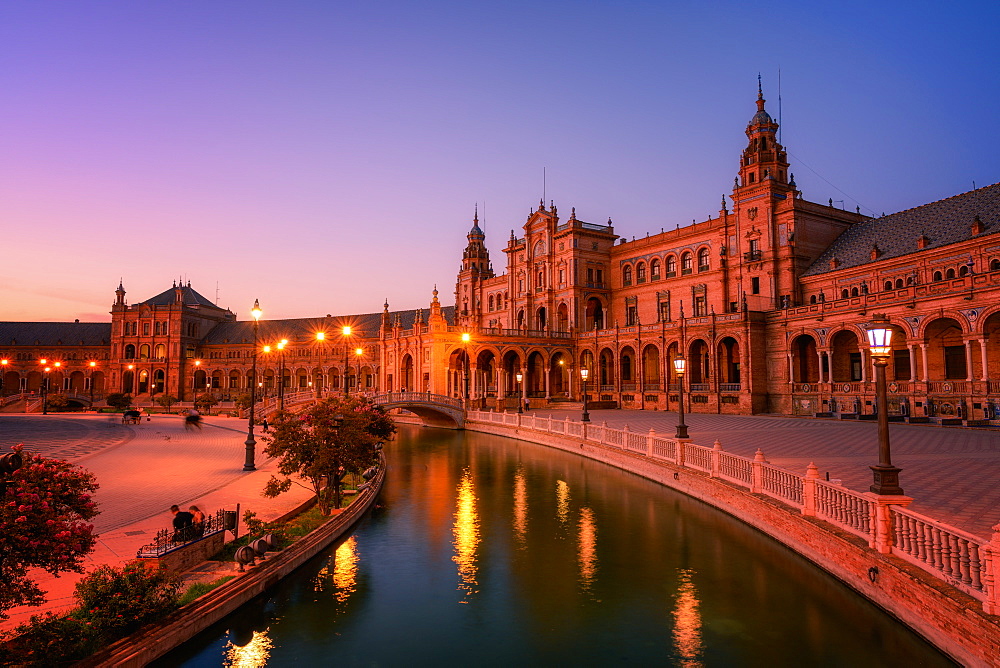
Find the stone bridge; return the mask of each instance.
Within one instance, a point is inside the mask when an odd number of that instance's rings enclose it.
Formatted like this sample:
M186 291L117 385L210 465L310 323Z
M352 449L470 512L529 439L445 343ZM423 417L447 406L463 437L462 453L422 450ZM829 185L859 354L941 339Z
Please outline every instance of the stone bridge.
M387 410L395 408L407 410L422 419L425 425L453 429L463 429L465 421L465 409L462 400L426 392L389 392L369 395L371 401ZM317 400L315 392L298 392L285 394L284 405L287 410L298 411ZM260 417L267 416L278 409L278 400L273 398L264 402L257 410Z

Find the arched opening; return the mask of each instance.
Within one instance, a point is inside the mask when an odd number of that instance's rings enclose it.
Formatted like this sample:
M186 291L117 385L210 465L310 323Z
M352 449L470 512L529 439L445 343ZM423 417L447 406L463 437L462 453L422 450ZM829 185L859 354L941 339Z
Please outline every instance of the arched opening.
M400 375L399 382L400 391L416 391L414 380L414 370L413 359L410 354L404 354L400 364Z
M547 311L545 307L539 307L536 312L536 330L543 330L546 328L547 320Z
M149 359L150 355L150 346L147 344L142 344L139 348L139 359L144 360Z
M643 389L647 391L655 391L660 389L660 371L659 350L657 346L650 344L643 347L642 360L642 375Z
M136 355L136 349L135 345L131 344L127 344L124 349L124 359L135 359Z
M605 348L600 351L598 362L599 367L598 372L598 381L601 389L609 391L614 389L615 375L614 355L610 349Z
M569 332L569 309L567 304L564 302L557 307L556 318L556 331L561 332Z
M586 328L588 331L595 330L603 330L605 327L604 320L604 307L599 299L592 297L587 301L585 318Z
M130 394L134 392L134 383L135 375L133 370L127 370L122 373L121 392Z
M925 331L925 339L927 343L928 369L930 380L965 380L969 374L969 370L967 366L966 351L961 324L951 318L940 318L931 322Z
M707 343L700 339L696 339L689 344L687 367L689 370L687 373L692 391L707 391L707 386L710 378L709 355L709 349ZM696 384L704 387L695 388Z
M162 393L165 389L165 375L164 370L160 369L154 370L151 391L157 393Z
M486 350L480 352L475 358L475 365L473 375L473 395L479 397L493 397L497 396L498 389L497 384L497 360L495 355L492 351Z
M533 352L529 354L527 362L526 373L524 380L527 386L528 397L545 397L545 369L544 360L540 352Z
M633 348L629 346L624 346L619 353L619 373L621 380L621 387L623 391L636 391L635 362L635 353Z
M809 335L803 334L794 339L791 344L793 375L792 382L801 383L819 383L819 361L815 339Z
M507 406L516 407L521 396L525 381L524 376L524 371L520 357L517 351L511 350L504 354L502 359L503 379L503 393L505 397L510 397L511 401L507 402ZM521 383L518 382L517 377L519 373L523 374Z
M717 364L719 383L730 385L729 391L738 390L741 382L741 353L738 341L732 337L725 337L718 343L718 357Z
M570 391L570 374L573 373L572 363L572 359L562 352L557 352L552 356L549 371L549 393L551 398L565 398L569 397Z
M862 377L862 358L857 335L851 330L842 330L834 335L831 342L831 377L834 382L845 382L860 381Z

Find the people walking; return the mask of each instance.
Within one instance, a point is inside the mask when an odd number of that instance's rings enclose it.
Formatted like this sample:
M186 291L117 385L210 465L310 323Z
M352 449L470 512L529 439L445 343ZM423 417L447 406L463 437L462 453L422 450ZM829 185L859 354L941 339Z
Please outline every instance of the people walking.
M192 516L191 534L193 538L199 538L203 536L205 531L205 523L206 517L204 512L200 510L198 506L194 505L190 505L189 511Z
M173 515L172 525L174 530L172 538L173 542L184 542L189 539L191 534L194 516L189 512L180 510L179 506L175 504L170 507L170 511Z

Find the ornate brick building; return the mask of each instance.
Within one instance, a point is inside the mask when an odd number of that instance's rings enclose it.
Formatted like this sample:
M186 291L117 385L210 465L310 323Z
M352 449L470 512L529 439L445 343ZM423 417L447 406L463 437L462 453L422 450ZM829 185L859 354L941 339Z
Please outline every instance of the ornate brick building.
M436 287L428 309L346 316L260 322L260 345L290 341L282 353L259 354L259 386L271 394L282 378L290 390L338 389L345 381L364 390L413 390L468 397L476 404L504 409L527 399L535 406L581 399L580 368L591 371L588 395L608 405L655 410L675 410L679 394L671 360L682 355L688 360L685 406L692 411L867 414L873 410L874 383L863 330L874 312L887 313L895 332L890 368L890 412L914 417L992 419L1000 400L1000 260L1000 183L877 219L805 199L797 186L760 91L730 195L714 218L630 241L617 237L611 220L597 224L560 216L555 204L542 202L505 244L506 271L496 275L476 213L456 280L453 307L440 304ZM58 387L82 392L89 388L131 390L139 399L164 392L186 399L203 390L231 396L250 387L253 327L182 284L132 306L119 285L110 323L0 323L0 356L7 358L3 393L37 390L41 381L39 358L65 360L54 379ZM344 324L353 327L351 338L340 335Z

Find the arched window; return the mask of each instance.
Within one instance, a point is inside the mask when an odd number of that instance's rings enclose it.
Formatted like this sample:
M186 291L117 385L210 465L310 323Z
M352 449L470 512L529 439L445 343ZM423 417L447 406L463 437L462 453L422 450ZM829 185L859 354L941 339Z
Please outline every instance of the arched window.
M851 295L847 289L843 289L841 293L841 298L847 298Z
M955 271L953 268L949 268L946 272L946 277L947 279L951 279L955 278Z
M896 279L895 284L895 288L897 289L901 289L904 287L904 283L903 279L899 278L901 279Z
M941 272L939 271L935 271L932 276L932 280L935 282L939 282L939 281L943 280L943 276Z
M666 276L671 277L676 276L677 267L676 264L676 256L671 255L666 258Z
M637 283L644 283L646 280L646 263L641 262L636 265L636 275Z
M651 280L660 280L660 273L661 265L659 259L652 259L650 266Z
M494 297L491 293L488 298L488 311L492 312L494 309Z
M858 297L859 295L859 291L857 287L851 289L851 296L854 297Z
M817 303L817 299L816 295L812 295L810 298L810 304L815 304Z
M125 346L124 353L124 359L134 359L136 355L136 350L134 344L129 344Z
M964 265L960 267L959 272L959 276L963 276L962 277L966 276L970 273L971 269L968 265Z
M681 268L682 274L688 274L692 273L693 269L693 256L690 252L686 252L682 255L681 262Z
M887 280L884 284L884 289L885 291L889 291L893 289L893 284L891 280Z
M698 253L698 271L700 272L709 270L710 266L709 251L707 248L702 248Z
M150 346L147 344L142 344L139 349L139 359L148 359L150 354Z
M627 265L623 268L622 277L622 282L623 286L630 286L632 283L632 270L631 266Z
M166 349L164 344L157 344L154 349L154 357L157 359L165 359L165 353Z
M990 271L1000 271L1000 259L993 259L990 263Z
M545 282L544 271L538 271L536 277L536 288L542 288L545 286Z

